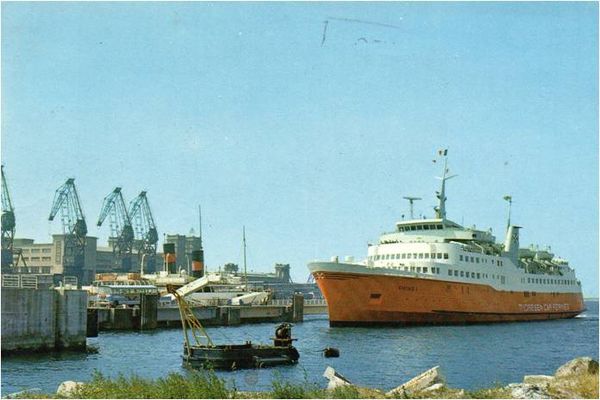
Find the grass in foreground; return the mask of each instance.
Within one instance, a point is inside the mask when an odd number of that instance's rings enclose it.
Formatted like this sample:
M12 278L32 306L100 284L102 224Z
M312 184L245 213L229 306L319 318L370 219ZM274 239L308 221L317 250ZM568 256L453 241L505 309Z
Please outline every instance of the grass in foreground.
M109 378L98 372L94 373L91 381L71 393L70 398L94 399L105 398L123 399L154 398L206 399L217 398L229 399L260 398L274 399L287 398L291 399L304 398L339 399L378 398L388 398L384 393L378 390L353 386L344 386L331 391L319 388L316 384L308 382L307 377L303 383L284 382L279 377L274 380L270 391L256 392L242 392L228 386L226 380L219 378L213 371L192 371L188 374L171 373L166 378L152 379L141 378L137 376ZM549 386L549 393L556 398L598 398L598 375L588 374L567 379L558 379ZM510 392L499 385L490 388L468 391L444 387L438 391L412 394L402 398L408 398L485 399L490 398L503 399L510 398ZM46 394L35 392L22 392L14 398L63 398L55 394Z

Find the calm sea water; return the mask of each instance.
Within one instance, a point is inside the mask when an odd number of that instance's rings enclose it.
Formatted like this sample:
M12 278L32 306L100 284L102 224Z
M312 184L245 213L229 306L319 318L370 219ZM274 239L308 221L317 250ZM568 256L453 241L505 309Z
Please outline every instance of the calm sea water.
M587 301L587 311L575 319L541 322L459 326L392 328L329 328L326 316L313 316L295 326L293 331L301 357L298 365L259 370L250 370L218 373L241 390L255 390L270 389L273 378L299 382L316 383L322 387L327 384L322 374L328 364L356 384L388 390L436 365L440 365L450 386L473 389L490 385L495 382L506 383L520 381L525 374L552 374L558 366L578 356L590 356L598 360L598 301ZM39 388L47 392L56 390L60 382L67 380L86 381L96 369L109 376L136 374L143 377L162 377L171 372L187 372L181 365L182 335L181 329L169 329L146 333L123 333L101 332L98 338L88 338L88 344L99 349L97 354L79 354L67 353L46 355L2 357L1 376L2 394L32 388ZM206 329L215 342L241 342L248 339L258 342L268 342L276 323L232 327L218 327ZM319 351L327 346L339 348L342 356L336 359L324 359Z

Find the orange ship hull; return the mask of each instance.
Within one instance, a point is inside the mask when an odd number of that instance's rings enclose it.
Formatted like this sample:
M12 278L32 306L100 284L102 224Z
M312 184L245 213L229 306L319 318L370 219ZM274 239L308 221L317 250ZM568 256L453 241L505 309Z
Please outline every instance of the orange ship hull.
M554 293L499 291L488 285L398 276L357 274L338 272L314 271L313 275L328 304L330 326L351 326L381 324L416 325L433 324L458 324L545 320L567 318L572 318L584 311L584 305L581 293Z

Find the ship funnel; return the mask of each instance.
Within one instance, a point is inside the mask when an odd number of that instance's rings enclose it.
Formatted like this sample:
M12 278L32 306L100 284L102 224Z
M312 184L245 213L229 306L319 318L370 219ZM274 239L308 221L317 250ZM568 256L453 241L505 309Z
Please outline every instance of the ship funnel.
M192 253L192 276L196 278L200 278L205 275L204 274L204 254L202 249L198 250L193 250Z
M519 230L521 227L513 225L509 225L506 236L504 245L504 249L505 255L509 257L516 265L518 261L519 239Z
M163 243L163 249L165 264L165 270L170 274L176 274L177 272L176 262L175 245L174 243Z

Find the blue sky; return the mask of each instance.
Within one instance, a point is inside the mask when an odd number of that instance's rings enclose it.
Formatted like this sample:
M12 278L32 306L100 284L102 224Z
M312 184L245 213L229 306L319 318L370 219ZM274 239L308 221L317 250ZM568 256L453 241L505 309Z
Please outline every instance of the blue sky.
M120 185L128 201L146 189L160 233L187 233L197 226L197 204L202 204L206 260L210 269L231 261L241 263L241 225L247 228L249 268L268 272L276 262L290 263L296 281L307 279L306 262L338 255L366 256L366 246L409 211L403 195L421 196L415 211L431 217L439 167L431 162L437 149L448 147L450 169L460 176L448 182L447 217L463 224L492 229L502 241L506 215L505 193L513 195L513 222L523 226L521 244L549 245L576 268L586 295L598 295L598 4L592 3L10 3L2 2L2 157L16 210L17 236L46 241L62 227L47 220L55 190L69 177L75 177L91 233L105 243L109 227L95 228L103 197ZM323 43L324 21L329 22Z

